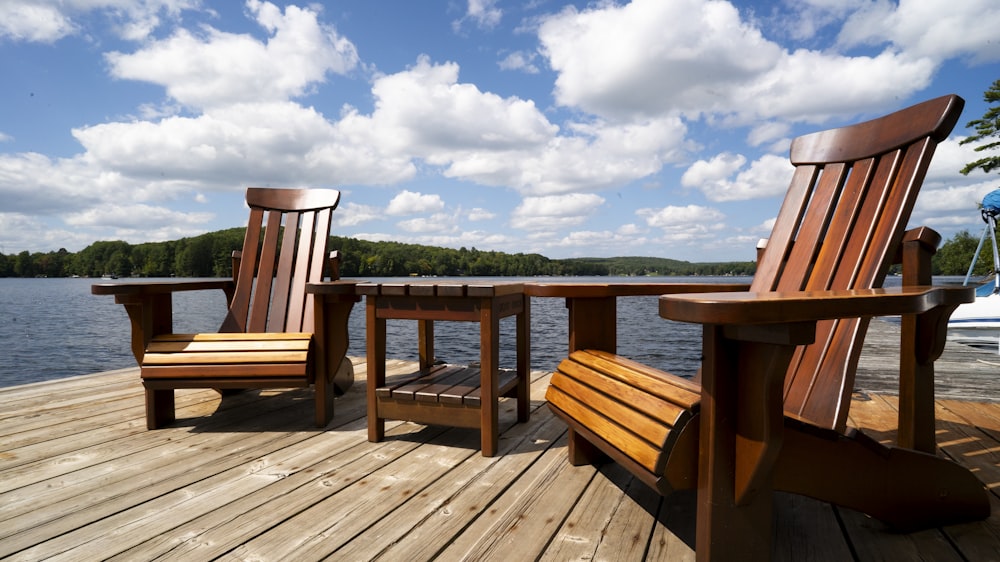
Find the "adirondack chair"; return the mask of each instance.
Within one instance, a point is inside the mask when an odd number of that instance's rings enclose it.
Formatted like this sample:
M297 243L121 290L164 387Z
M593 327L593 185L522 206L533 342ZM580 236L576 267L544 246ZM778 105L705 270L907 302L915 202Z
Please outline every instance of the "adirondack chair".
M326 255L332 212L339 202L340 192L327 189L294 189L248 188L245 196L251 213L242 250L233 253L233 280L107 283L92 286L92 294L115 294L116 302L125 306L132 326L132 351L139 364L146 397L146 419L149 430L159 428L175 419L174 388L213 388L223 392L254 388L315 387L315 425L323 427L332 419L334 393L345 390L353 381L350 363L346 360L348 315L357 298L353 282L320 283L328 266L334 282L339 274L336 251ZM230 306L218 333L172 334L172 294L176 291L222 289Z
M965 103L957 96L944 96L865 123L798 137L790 147L795 173L748 292L665 294L658 299L661 317L703 324L703 361L697 381L684 379L619 356L608 349L573 349L553 375L546 396L551 409L569 425L569 461L576 466L610 457L664 496L679 489L697 489L696 552L698 559L767 559L771 554L773 490L793 492L859 510L903 531L988 517L991 510L986 489L967 469L936 455L932 363L942 352L948 315L960 304L972 300L970 290L931 286L930 258L941 238L926 227L903 233L936 144L948 137ZM888 447L846 426L855 372L870 317L901 314L899 447ZM880 289L891 264L899 259L903 266L903 287Z

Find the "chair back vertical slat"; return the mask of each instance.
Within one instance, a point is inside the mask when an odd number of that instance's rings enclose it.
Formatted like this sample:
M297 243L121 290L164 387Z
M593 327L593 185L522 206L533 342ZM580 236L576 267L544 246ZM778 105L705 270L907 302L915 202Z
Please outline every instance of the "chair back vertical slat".
M222 332L245 332L253 286L256 267L257 249L259 243L264 213L263 209L251 207L250 215L243 245L240 262L240 269L236 277L236 286L231 304L220 330Z
M301 213L293 211L284 212L284 226L277 271L274 281L274 296L272 300L270 313L267 327L267 331L272 332L286 331L286 319L290 289L292 281L291 274L295 258L298 238L298 232Z
M263 235L263 241L260 251L260 257L256 275L256 282L252 297L252 304L246 330L248 332L265 332L271 298L272 285L271 281L274 276L275 262L281 229L282 214L278 211L268 210Z
M305 285L308 281L308 274L310 262L310 257L314 249L313 242L315 231L316 212L302 213L295 263L292 269L292 280L291 289L288 298L288 307L285 319L286 331L301 331L302 322L305 308Z
M936 143L947 137L961 113L962 101L955 96L945 96L883 118L856 125L798 138L792 146L792 160L797 170L759 264L751 289L756 291L779 290L867 289L881 286L900 242ZM819 322L814 343L796 350L785 381L785 410L820 426L841 429L846 425L847 407L868 319L858 318Z
M758 263L757 269L751 285L751 291L765 292L774 290L787 261L788 254L797 231L798 224L811 196L812 186L816 179L819 169L814 166L797 166L794 172L791 184L781 207L766 248Z
M307 282L319 282L323 280L328 257L326 251L327 242L332 219L332 209L322 209L317 211L315 221L316 227L313 233L313 249L307 278ZM304 299L303 316L300 329L304 331L314 331L315 317L313 302L314 295L307 293Z

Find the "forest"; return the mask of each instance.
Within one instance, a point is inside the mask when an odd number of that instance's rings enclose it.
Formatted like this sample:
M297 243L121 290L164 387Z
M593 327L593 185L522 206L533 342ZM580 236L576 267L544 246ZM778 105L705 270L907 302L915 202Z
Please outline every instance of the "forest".
M756 265L754 261L696 263L656 257L628 257L551 259L539 254L506 253L465 248L456 249L391 242L375 242L335 236L330 238L329 249L340 250L342 277L449 276L702 276L752 276ZM231 253L242 246L244 228L232 228L174 241L132 244L122 241L98 241L74 254L63 249L53 252L0 254L0 277L100 277L108 274L122 277L231 277ZM980 239L963 230L944 243L934 258L933 269L936 275L964 275ZM977 274L986 275L991 269L990 245L986 244L977 263Z
M393 242L376 242L332 236L327 248L340 251L342 277L453 276L538 276L753 275L755 262L694 263L663 258L645 257L550 259L539 254L507 253L466 248L455 249ZM232 228L174 241L132 244L122 241L98 241L74 254L63 249L53 252L0 254L0 277L100 277L104 275L123 277L231 277L231 254L242 247L244 228Z

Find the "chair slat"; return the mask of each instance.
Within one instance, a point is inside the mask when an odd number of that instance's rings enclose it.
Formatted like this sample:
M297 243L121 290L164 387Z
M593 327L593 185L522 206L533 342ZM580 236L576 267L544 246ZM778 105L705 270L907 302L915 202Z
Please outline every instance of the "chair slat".
M285 363L306 362L308 354L307 350L261 351L244 349L240 351L168 353L147 353L144 357L143 366L171 364L182 365L233 364L239 365L254 363Z
M221 333L162 334L155 337L152 341L256 341L279 340L307 340L311 338L312 334L308 332L280 332L250 333L236 332L238 333L226 332L219 332Z
M305 308L305 285L308 281L309 258L313 250L316 214L312 212L302 214L299 232L300 236L294 266L290 272L292 280L291 289L288 295L288 306L285 318L285 329L298 331L302 329L302 320Z
M267 214L262 247L261 247L259 267L256 276L257 280L253 296L253 303L247 325L247 332L263 332L267 327L267 321L271 300L272 285L271 280L274 275L277 249L281 228L282 213L271 210Z
M312 234L312 240L313 248L307 281L308 283L321 282L324 278L324 271L328 257L325 252L326 240L322 239L330 230L332 218L332 209L322 209L316 212L316 227ZM307 293L304 297L304 308L301 324L298 328L288 327L288 329L312 330L315 324L313 303L315 296Z
M267 328L267 331L300 330L301 326L288 326L286 320L288 312L288 302L292 279L292 270L294 265L296 244L299 238L298 232L300 225L301 214L297 212L286 212L285 217L284 235L282 239L277 277L273 281L274 291Z
M203 388L206 380L228 379L244 381L245 385L253 387L300 387L306 385L309 366L302 362L292 362L290 363L250 363L237 365L231 364L213 364L192 366L185 364L146 366L141 369L141 376L144 381L155 381L159 379L170 379L174 381L171 388ZM187 383L177 382L181 380L187 381Z
M152 341L147 348L146 353L216 352L244 352L268 350L272 351L291 350L308 350L310 343L309 339L283 339L279 340L273 339L259 339L246 341L231 340L211 341Z
M253 280L256 268L256 259L264 210L259 208L251 208L250 216L246 232L234 296L221 330L227 332L246 332L246 325L250 304L250 300L253 290Z

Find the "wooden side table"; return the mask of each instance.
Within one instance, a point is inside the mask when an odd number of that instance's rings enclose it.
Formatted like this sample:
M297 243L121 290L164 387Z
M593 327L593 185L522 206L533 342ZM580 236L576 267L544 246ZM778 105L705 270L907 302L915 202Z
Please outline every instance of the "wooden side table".
M518 422L529 420L529 373L530 369L529 330L530 305L522 283L455 283L405 282L401 283L362 283L357 286L358 294L366 296L368 435L372 443L384 439L384 419L400 419L419 423L480 429L482 454L494 457L498 448L498 401L501 396L516 396ZM480 326L480 367L478 371L466 367L434 364L434 321L461 321L478 322ZM401 381L386 382L386 319L418 320L419 370ZM499 320L512 315L516 316L516 368L514 372L499 369Z

